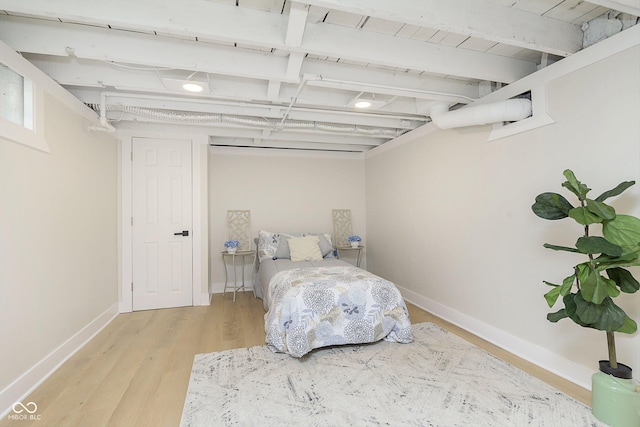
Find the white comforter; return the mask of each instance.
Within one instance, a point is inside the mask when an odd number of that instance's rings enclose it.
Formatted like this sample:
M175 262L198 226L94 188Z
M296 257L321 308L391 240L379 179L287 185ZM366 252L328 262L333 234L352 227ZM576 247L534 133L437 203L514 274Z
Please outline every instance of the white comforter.
M375 342L381 339L403 343L413 342L413 336L410 319L404 302L399 291L393 283L364 270L353 266L339 266L337 267L299 268L280 272L273 276L269 285L270 310L265 314L266 341L269 348L275 352L284 352L296 357L301 357L313 349L326 346Z

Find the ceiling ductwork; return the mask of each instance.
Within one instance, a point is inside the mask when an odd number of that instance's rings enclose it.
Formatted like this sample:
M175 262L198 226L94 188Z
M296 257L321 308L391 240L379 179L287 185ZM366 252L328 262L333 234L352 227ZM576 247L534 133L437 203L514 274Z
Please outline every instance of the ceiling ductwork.
M355 134L371 136L379 136L394 138L401 135L408 130L400 129L355 125L323 122L304 120L298 120L284 119L278 122L263 118L237 115L213 113L200 113L184 111L177 111L140 107L136 106L108 104L104 105L96 104L86 104L104 118L107 111L115 111L167 122L189 124L223 124L242 127L254 127L271 130L313 130L334 133Z
M443 103L435 104L430 111L430 116L434 124L441 129L447 129L503 122L512 122L522 120L532 115L532 105L531 100L518 98L519 99L510 99L493 103L473 105L449 112L449 106Z

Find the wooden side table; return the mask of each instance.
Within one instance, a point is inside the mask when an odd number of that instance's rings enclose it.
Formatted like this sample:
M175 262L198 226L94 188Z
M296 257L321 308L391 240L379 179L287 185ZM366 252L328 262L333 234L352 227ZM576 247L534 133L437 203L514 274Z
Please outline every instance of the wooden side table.
M356 266L360 268L362 253L363 248L364 250L364 246L360 245L356 247L348 246L344 246L336 247L337 252L338 254L338 258L340 258L339 253L340 255L340 251L357 251L357 259Z
M229 260L233 270L233 302L236 302L236 292L241 291L239 290L245 291L245 273L246 257L250 257L250 260L255 257L257 251L250 250L248 251L238 251L234 253L222 252L222 256L225 273L225 283L223 292L223 296L226 292L227 287L230 287L229 283L229 277L228 266ZM238 286L237 273L237 266L240 266L242 270L242 280L240 286ZM238 257L240 262L235 262ZM253 289L254 295L255 297L255 289Z

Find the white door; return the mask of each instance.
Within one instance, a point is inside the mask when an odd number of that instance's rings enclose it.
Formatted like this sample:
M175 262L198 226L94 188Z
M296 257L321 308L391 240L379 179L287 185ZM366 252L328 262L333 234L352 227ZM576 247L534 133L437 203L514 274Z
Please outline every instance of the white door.
M132 220L133 282L133 310L142 310L193 305L192 300L192 196L191 143L187 141L142 138L134 138L132 143L133 163Z

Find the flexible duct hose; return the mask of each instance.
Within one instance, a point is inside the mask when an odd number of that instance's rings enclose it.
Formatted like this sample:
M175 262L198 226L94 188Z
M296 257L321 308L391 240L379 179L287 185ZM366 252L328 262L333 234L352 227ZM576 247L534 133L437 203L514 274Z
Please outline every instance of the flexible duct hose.
M394 138L406 132L406 129L384 128L311 121L297 120L285 120L279 123L270 121L269 119L256 117L210 113L182 112L124 105L112 105L104 106L106 111L116 111L123 112L138 116L173 122L196 124L219 123L232 124L244 126L276 129L302 129L319 130L331 132L352 133L373 136L378 136ZM87 104L96 111L100 112L102 106L98 104Z

